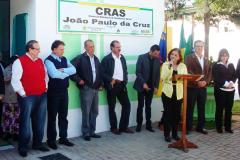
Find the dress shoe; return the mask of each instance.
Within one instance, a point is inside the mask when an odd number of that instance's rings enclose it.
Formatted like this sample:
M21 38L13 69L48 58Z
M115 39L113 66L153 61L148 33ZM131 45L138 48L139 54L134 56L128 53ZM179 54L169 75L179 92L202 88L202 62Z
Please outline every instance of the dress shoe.
M91 137L89 136L85 136L82 138L86 141L91 141Z
M172 136L173 139L177 141L181 139L180 138L179 136Z
M91 135L92 138L101 138L101 136L96 134Z
M33 151L34 150L38 150L43 152L47 152L50 151L47 147L42 144L43 145L36 146L32 146Z
M72 146L74 146L74 144L67 139L61 139L60 137L59 141L59 145L60 144L71 147Z
M151 132L155 132L156 131L151 128L153 127L148 127L145 129Z
M25 151L19 151L19 155L22 157L27 157L27 152Z
M223 129L222 128L218 128L216 129L218 134L219 132L220 134L223 133Z
M166 142L171 142L171 138L168 136L166 136L165 139Z
M52 149L56 150L58 148L56 142L53 142L47 141L47 145Z
M206 134L205 135L209 133L204 129L196 129L196 132L198 132L202 134Z
M234 133L232 129L225 129L226 134L227 133L229 133L233 134Z
M121 131L120 133L118 129L112 129L111 132L116 135L121 135Z
M137 126L136 128L136 132L141 132L141 126Z
M119 132L125 132L123 133L133 134L135 132L129 128L125 128L127 129L119 129Z

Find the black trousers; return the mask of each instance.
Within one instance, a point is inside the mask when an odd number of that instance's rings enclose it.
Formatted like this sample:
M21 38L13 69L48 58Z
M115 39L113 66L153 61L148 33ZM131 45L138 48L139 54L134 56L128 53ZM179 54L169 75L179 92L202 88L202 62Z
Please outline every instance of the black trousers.
M177 136L177 132L179 123L180 121L181 111L182 99L177 101L176 94L172 94L174 95L170 98L168 97L163 93L162 94L162 99L164 110L164 120L163 118L164 124L164 136L166 137L170 136L170 131L172 131L172 136Z
M205 122L205 107L207 92L206 88L188 88L187 105L187 130L190 131L192 130L192 126L193 118L194 107L197 101L198 118L198 121L196 129L200 130L204 128Z
M164 121L165 114L164 116L164 109L162 112L162 115L158 124L159 126L162 125L163 125Z
M152 91L148 91L138 92L138 100L137 117L137 124L138 126L142 126L143 118L143 114L144 102L145 100L145 112L146 124L146 128L150 128L152 127L151 124L152 124L151 119L151 106L153 95L153 91L151 90Z
M234 97L235 91L231 91L229 92L220 90L219 88L215 88L214 90L214 94L216 103L216 111L215 116L216 128L218 129L222 129L223 121L222 123L223 115L223 110L225 110L224 125L226 130L232 129L231 128L232 110L234 99Z
M48 115L47 134L47 138L49 142L55 142L56 140L57 135L56 126L56 117L58 113L58 118L59 136L60 138L65 139L67 138L67 134L68 122L67 118L68 112L68 92L66 89L66 91L58 93L53 93L55 94L48 93L48 98L47 105Z
M119 129L123 130L127 129L129 124L130 108L130 103L126 86L124 83L118 83L117 85L116 83L112 89L107 91L107 98L109 109L109 118L110 122L111 130L117 129L117 117L115 112L116 100L117 99L118 99L122 107L121 116L119 125Z

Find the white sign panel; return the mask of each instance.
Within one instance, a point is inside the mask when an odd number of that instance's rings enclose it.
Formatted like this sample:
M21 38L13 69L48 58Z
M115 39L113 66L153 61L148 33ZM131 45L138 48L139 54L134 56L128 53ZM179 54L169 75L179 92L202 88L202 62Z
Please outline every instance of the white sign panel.
M73 1L63 0L59 0L58 7L58 32L81 32L103 33L114 34L123 34L146 35L153 35L153 11L152 9L132 7L119 6L106 4L101 4L85 2Z

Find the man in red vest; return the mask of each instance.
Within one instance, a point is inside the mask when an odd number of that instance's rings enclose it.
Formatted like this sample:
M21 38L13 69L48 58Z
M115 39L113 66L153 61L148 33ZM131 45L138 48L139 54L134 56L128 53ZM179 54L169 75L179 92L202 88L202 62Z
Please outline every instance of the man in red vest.
M33 138L32 149L39 150L45 152L50 150L43 145L42 141L44 133L44 128L46 116L47 100L47 93L46 95L48 80L48 76L43 62L38 56L40 52L40 48L38 42L34 40L30 40L26 45L26 53L13 63L12 70L12 76L11 83L15 92L18 94L18 100L20 108L20 120L19 137L18 148L19 154L23 157L27 157L28 144L30 140L31 136L30 125L30 120L32 123L32 128Z

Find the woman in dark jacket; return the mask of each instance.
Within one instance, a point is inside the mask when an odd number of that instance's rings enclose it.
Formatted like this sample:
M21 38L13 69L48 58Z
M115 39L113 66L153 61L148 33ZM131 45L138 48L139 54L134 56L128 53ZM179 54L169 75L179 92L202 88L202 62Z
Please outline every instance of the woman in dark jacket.
M216 104L216 111L215 115L216 129L218 133L223 133L222 125L223 110L225 110L224 124L225 128L225 132L232 133L233 133L233 131L231 127L232 111L233 103L234 99L235 89L234 84L236 80L236 74L235 69L233 64L228 62L229 58L229 54L227 50L226 49L222 49L219 53L218 60L213 66L212 73L213 71L214 89L214 93Z

